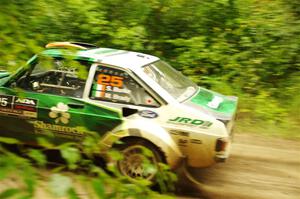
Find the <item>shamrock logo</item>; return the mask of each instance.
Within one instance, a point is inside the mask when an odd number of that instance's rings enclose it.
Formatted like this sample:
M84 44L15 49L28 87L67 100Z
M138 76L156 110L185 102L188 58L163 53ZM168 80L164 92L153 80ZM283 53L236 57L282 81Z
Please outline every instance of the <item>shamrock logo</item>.
M67 112L69 109L68 105L65 104L61 102L57 104L58 105L51 108L51 112L49 113L49 117L55 119L55 123L58 124L56 123L62 122L64 124L68 124L69 122L70 116L69 112L68 114Z

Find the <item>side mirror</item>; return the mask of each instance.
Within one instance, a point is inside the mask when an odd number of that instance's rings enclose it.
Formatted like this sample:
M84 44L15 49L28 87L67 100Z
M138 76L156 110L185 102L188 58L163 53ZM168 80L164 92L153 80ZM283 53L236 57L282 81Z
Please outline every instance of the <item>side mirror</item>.
M138 112L138 110L137 109L133 109L125 107L123 107L122 110L122 115L125 117L132 115Z

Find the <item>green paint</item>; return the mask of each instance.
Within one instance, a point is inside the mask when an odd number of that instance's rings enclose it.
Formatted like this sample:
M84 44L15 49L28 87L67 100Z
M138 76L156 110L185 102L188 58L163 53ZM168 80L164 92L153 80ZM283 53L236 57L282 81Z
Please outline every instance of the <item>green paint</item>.
M63 96L59 96L42 93L29 92L25 91L20 93L10 88L0 87L0 94L14 96L22 95L22 98L17 99L19 103L38 108L37 109L37 118L30 118L19 115L8 116L4 114L0 114L0 121L1 119L0 128L3 130L0 134L1 136L12 137L25 141L34 142L39 136L49 136L49 133L53 135L54 142L59 143L63 142L67 139L80 140L84 135L90 131L96 132L101 135L103 135L122 123L122 117L119 110L97 104L92 104L81 99ZM66 107L66 111L53 111L53 108L57 108L59 103L63 103ZM67 104L83 104L83 108L72 108ZM37 100L36 106L31 99Z
M221 113L227 115L232 115L236 112L237 106L237 99L231 98L209 90L208 89L200 88L199 91L190 101L195 104L199 105L207 109L211 110L215 112ZM216 97L221 100L223 100L216 103L217 105L214 107L210 105Z

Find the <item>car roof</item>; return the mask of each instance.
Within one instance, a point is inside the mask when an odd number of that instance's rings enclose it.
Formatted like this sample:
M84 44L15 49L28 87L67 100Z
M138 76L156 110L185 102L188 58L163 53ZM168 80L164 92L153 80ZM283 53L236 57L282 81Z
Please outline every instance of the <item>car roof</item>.
M44 55L55 57L62 57L69 56L74 57L77 59L84 60L116 66L123 68L128 68L133 70L154 62L159 60L159 58L154 56L141 53L137 52L107 48L96 48L80 50L76 49L76 50L63 49L59 48L50 48L42 52L43 56Z

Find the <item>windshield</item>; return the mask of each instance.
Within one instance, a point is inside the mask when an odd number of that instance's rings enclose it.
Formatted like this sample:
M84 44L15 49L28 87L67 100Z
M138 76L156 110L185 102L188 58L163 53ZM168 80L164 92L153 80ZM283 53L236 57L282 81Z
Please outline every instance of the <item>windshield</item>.
M183 101L185 100L194 94L197 90L197 85L190 80L181 73L176 70L170 66L170 65L165 62L161 61L159 61L152 64L148 65L143 68L144 72L152 79L156 82L162 87L170 94L179 101Z

